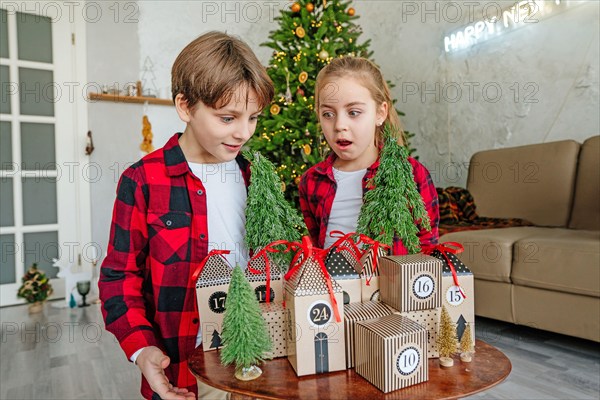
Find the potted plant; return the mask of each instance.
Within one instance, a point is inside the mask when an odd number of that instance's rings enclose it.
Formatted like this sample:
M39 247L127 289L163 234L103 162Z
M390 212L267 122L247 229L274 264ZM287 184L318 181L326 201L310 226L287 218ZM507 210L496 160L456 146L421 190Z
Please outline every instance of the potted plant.
M29 312L34 313L42 311L43 307L43 302L54 292L48 278L44 272L37 269L37 265L35 262L22 278L22 284L17 293L17 297L24 298L29 304Z

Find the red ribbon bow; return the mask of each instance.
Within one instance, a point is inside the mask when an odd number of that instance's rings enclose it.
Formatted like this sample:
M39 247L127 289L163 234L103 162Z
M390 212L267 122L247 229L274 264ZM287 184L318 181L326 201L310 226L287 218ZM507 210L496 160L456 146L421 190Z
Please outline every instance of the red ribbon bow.
M389 245L381 243L363 234L360 234L358 244L363 243L372 247L364 252L365 253L371 250L373 251L373 265L372 274L369 278L365 278L366 284L368 286L370 286L370 281L372 278L378 267L378 257L379 249L381 248L387 251L391 248Z
M466 299L466 296L459 284L457 274L455 268L453 264L449 258L446 253L458 254L464 251L464 247L460 243L456 242L446 242L434 245L430 245L423 248L422 252L425 254L430 255L436 250L437 250L442 254L451 270L452 275L455 286L457 287L462 296Z
M358 233L352 232L345 234L342 231L336 230L330 232L330 237L335 238L339 238L336 242L331 245L330 248L336 248L336 252L340 252L343 250L347 250L354 259L360 264L360 259L363 253L360 250L357 245L358 243L353 240L353 236L357 235Z
M296 271L308 260L312 257L316 260L325 279L336 321L336 322L341 323L341 318L339 312L337 303L333 289L330 276L325 266L324 258L327 253L327 250L321 249L314 247L308 236L304 236L302 239L302 243L294 242L289 242L289 249L298 251L292 262L292 266L285 276L285 280L289 280ZM302 260L298 262L299 256L303 256Z
M247 268L251 273L256 274L261 274L262 271L250 267L251 262L259 257L263 257L265 261L266 287L266 303L270 303L270 287L271 281L270 264L270 260L268 256L268 253L280 252L280 250L276 249L275 246L283 244L288 247L282 252L286 252L290 251L290 243L284 240L278 240L280 241L275 241L265 246L256 253L250 260Z
M201 262L196 269L193 274L192 277L193 282L196 282L204 267L207 261L210 257L215 255L219 255L229 264L227 260L224 255L225 254L230 254L230 250L224 250L212 249L207 255Z

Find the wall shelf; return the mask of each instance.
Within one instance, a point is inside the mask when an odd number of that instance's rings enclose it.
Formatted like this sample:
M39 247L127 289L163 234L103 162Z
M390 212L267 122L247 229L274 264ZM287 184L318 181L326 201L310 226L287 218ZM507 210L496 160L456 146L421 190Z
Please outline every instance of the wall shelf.
M160 105L173 106L172 100L152 97L132 96L128 96L117 94L89 93L89 100L100 101L122 102L125 103L135 103L142 104L144 103Z

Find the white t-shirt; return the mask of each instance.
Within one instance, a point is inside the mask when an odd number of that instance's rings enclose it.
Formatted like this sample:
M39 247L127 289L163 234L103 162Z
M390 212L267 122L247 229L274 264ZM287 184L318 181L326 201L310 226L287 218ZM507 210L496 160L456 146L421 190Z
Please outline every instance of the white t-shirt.
M346 233L355 232L357 227L359 213L362 205L363 197L362 180L368 169L348 172L333 168L333 173L337 184L337 188L329 218L324 246L326 248L332 245L338 239L329 237L330 232L336 230Z

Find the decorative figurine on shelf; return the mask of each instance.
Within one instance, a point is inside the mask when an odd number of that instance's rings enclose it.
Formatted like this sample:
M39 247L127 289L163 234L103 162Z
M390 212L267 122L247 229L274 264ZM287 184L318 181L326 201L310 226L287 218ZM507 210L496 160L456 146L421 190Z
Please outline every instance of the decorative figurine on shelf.
M262 370L256 365L265 359L265 354L271 351L271 343L266 324L263 318L258 301L253 290L239 265L236 265L233 271L228 293L221 337L223 348L221 352L221 361L224 365L235 364L235 378L242 380L252 380L257 378L262 374Z
M456 327L450 317L446 308L442 306L437 343L439 354L439 362L442 367L450 367L454 365L454 362L451 356L457 351L458 341L456 334Z
M49 279L44 272L37 269L37 265L35 262L22 278L22 284L17 293L17 297L24 298L29 304L29 313L35 313L43 311L43 302L53 293L53 289L49 281Z
M474 352L474 348L472 338L471 325L467 323L465 330L460 341L460 358L462 362L472 362L472 353Z
M140 145L140 148L143 152L148 153L154 151L154 147L152 143L153 135L152 130L152 126L147 116L145 114L143 117L143 127L142 129L143 141Z

